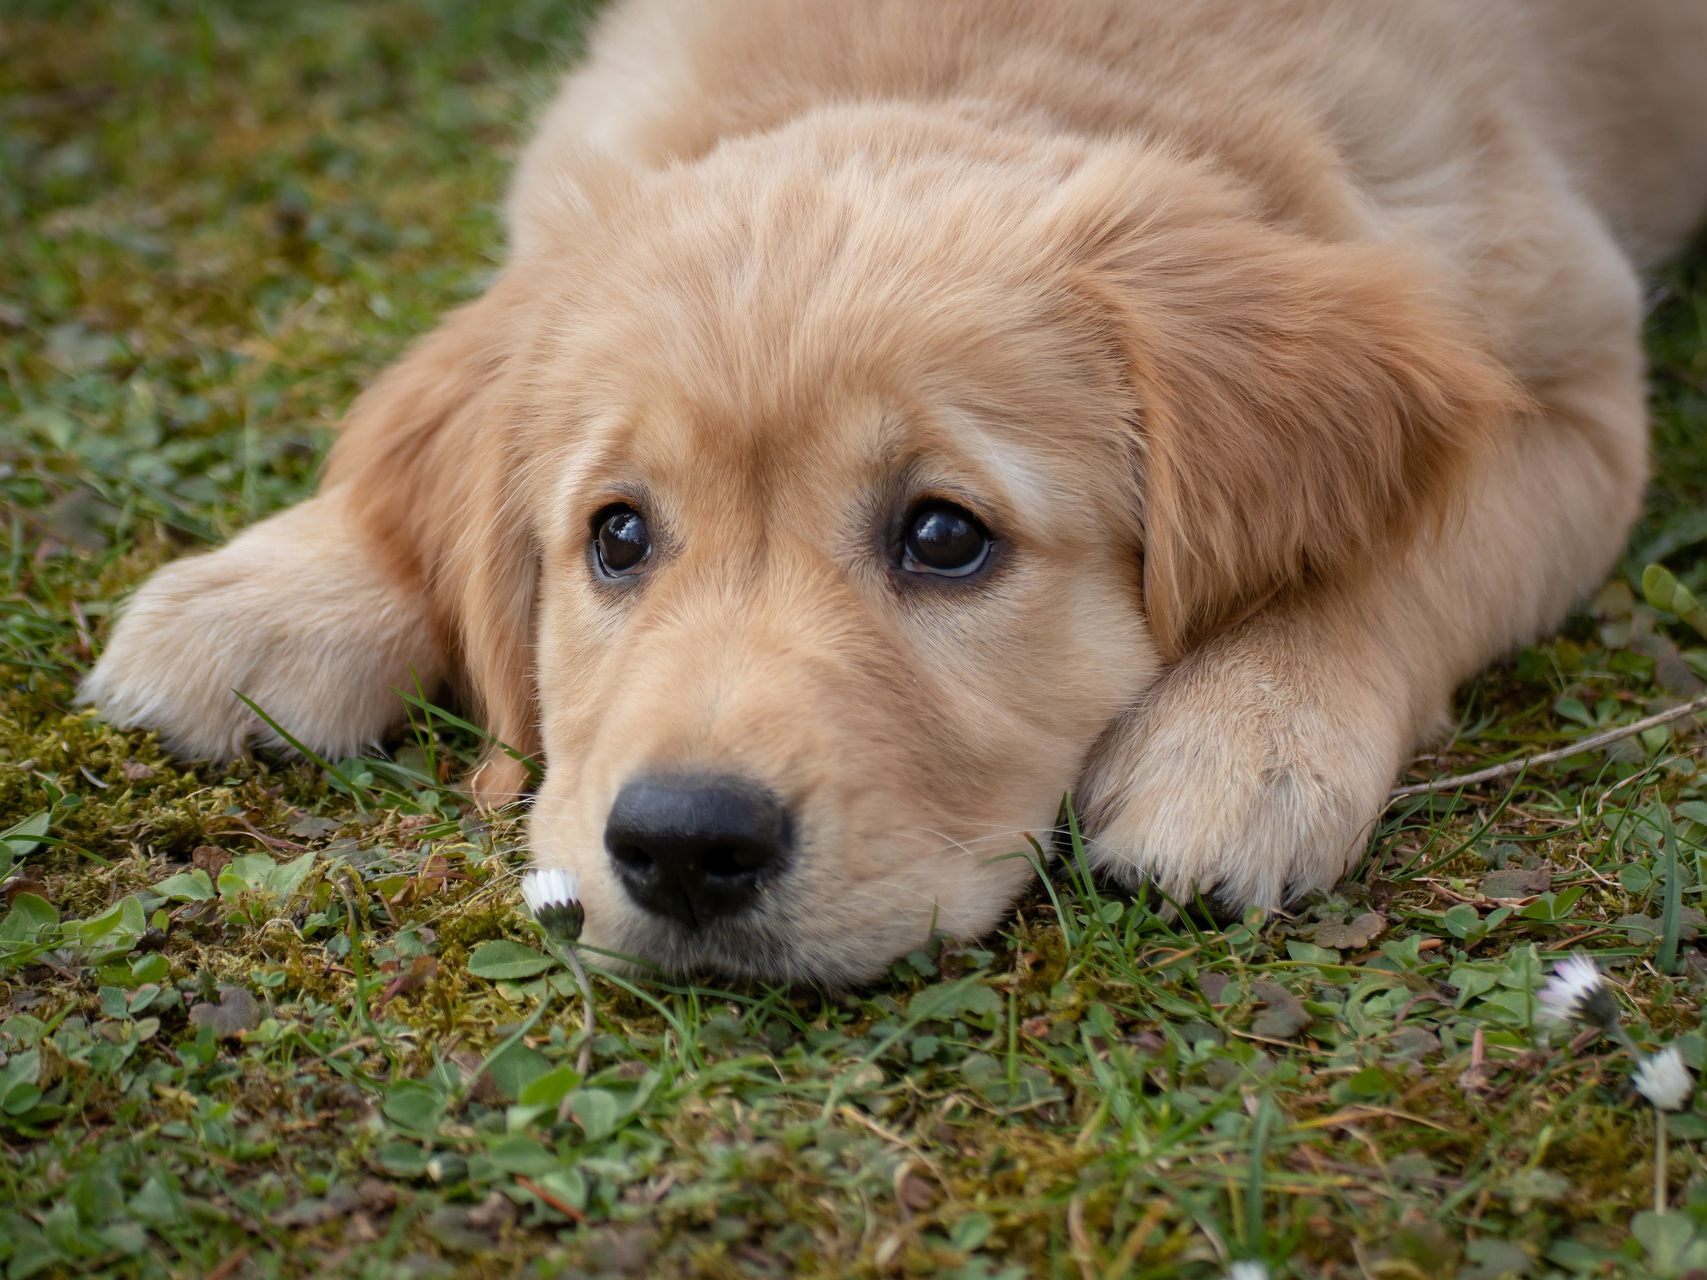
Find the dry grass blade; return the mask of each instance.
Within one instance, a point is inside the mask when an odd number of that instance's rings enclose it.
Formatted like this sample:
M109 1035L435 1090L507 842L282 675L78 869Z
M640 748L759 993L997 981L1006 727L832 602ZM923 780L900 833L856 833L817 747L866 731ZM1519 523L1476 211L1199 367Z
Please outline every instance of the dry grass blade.
M1571 758L1612 744L1695 714L1707 712L1707 694L1690 701L1621 726L1592 735L1563 747L1478 770L1394 788L1389 794L1389 802L1406 797L1452 791L1520 775L1533 768Z

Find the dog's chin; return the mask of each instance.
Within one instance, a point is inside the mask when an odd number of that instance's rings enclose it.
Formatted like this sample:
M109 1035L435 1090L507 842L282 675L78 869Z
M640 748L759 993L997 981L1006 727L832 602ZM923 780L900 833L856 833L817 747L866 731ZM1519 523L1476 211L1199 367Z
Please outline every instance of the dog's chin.
M883 977L895 959L928 940L928 926L902 937L892 921L874 929L867 938L819 934L790 923L788 910L749 911L694 927L625 910L622 921L607 929L596 927L591 909L584 941L604 965L632 974L662 976L692 980L711 979L830 989L847 988Z

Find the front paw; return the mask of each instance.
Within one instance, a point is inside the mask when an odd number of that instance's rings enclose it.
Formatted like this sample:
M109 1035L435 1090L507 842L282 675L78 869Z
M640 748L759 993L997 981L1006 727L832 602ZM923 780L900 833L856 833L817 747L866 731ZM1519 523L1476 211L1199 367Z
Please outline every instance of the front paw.
M145 583L125 609L78 698L117 726L154 729L171 751L190 758L230 759L256 746L281 747L285 742L236 695L248 697L285 731L311 750L334 756L355 753L404 718L397 690L436 684L441 661L419 598L382 575L343 521L341 503L326 494L258 524L220 550L167 564Z
M1304 892L1333 885L1361 856L1399 766L1404 745L1404 722L1367 681L1325 668L1302 674L1271 656L1230 645L1189 658L1167 676L1097 747L1080 792L1080 804L1095 869L1132 888L1149 881L1180 902L1201 891L1229 908L1276 907Z

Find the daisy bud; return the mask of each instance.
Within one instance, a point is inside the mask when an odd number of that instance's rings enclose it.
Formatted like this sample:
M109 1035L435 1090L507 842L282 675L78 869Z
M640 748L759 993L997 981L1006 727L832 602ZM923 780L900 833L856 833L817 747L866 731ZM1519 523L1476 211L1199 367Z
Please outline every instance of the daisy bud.
M1555 966L1554 973L1538 992L1543 1014L1560 1022L1577 1022L1612 1032L1619 1024L1620 1012L1616 998L1593 960L1580 954L1570 956Z
M1684 1109L1694 1094L1694 1080L1678 1046L1672 1045L1644 1059L1633 1076L1633 1085L1657 1110L1669 1112Z
M562 943L572 943L579 938L584 918L584 912L578 896L578 876L574 872L560 868L534 868L524 875L522 885L523 896L531 913L551 938Z

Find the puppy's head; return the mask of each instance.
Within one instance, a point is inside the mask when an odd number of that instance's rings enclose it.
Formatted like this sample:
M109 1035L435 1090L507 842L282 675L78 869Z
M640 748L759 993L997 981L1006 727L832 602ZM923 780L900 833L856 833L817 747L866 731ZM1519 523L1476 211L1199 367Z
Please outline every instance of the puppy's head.
M1312 572L1334 571L1424 514L1506 390L1390 250L1323 245L1265 227L1217 177L1176 160L1038 152L983 129L845 112L654 175L609 174L523 193L516 260L490 299L460 319L476 370L433 411L471 421L420 450L469 497L412 537L428 550L493 733L547 761L530 826L536 858L580 873L590 943L678 968L845 982L873 974L937 929L972 935L995 923L1031 877L1027 835L1044 838L1099 737L1181 651Z

